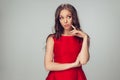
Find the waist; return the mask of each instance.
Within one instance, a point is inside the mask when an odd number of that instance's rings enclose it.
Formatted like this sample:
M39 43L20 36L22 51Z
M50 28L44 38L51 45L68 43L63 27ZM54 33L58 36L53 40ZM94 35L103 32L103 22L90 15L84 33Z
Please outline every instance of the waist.
M71 63L75 61L77 57L78 56L55 56L54 59L55 62L64 63Z
M53 72L58 73L70 72L74 72L72 71L77 72L75 71L83 72L82 66L78 67L77 67L64 70L58 71L50 71L50 73L52 72L55 73Z

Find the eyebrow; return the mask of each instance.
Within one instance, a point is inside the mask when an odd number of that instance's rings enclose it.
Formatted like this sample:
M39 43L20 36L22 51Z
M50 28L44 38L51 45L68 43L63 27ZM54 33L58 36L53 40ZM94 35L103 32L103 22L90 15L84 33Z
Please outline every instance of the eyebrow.
M72 16L72 14L67 14L69 15L65 15L68 16ZM64 17L61 15L59 15L59 17Z

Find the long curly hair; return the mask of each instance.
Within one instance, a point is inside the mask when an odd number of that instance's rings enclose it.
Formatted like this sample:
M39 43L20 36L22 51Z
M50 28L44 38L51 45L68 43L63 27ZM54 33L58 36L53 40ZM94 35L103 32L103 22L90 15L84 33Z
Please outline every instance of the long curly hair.
M60 4L56 10L55 15L55 22L54 29L54 33L49 35L46 40L47 42L48 37L52 36L53 37L57 39L59 39L63 33L64 31L64 30L60 22L60 12L64 9L65 9L71 12L72 16L72 25L76 27L76 29L83 31L82 30L80 27L81 27L80 24L77 13L77 11L74 6L73 6L70 4L61 4L61 6Z
M55 15L55 20L54 31L55 29L54 37L58 39L60 36L61 38L61 34L63 34L64 30L60 23L60 19L59 21L60 17L60 12L64 9L65 9L71 12L72 16L73 21L72 19L72 25L76 27L76 29L81 30L80 25L79 19L78 18L77 11L74 6L73 6L70 4L62 4L59 6L58 7L56 10Z

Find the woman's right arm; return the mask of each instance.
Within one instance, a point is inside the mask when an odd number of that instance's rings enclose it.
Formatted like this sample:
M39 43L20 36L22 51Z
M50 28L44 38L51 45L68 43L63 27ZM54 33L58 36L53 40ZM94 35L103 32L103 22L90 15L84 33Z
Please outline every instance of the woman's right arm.
M62 64L54 62L53 58L53 54L54 42L53 38L51 36L49 37L48 38L46 44L45 58L44 59L45 69L49 71L57 71L69 69L75 67L79 67L81 65L77 59L76 62L72 63L66 63Z

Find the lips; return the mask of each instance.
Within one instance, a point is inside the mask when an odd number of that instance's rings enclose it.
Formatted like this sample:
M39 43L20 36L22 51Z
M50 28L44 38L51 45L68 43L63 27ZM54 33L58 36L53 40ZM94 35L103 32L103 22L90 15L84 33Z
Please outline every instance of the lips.
M63 25L66 27L71 26L68 24Z

